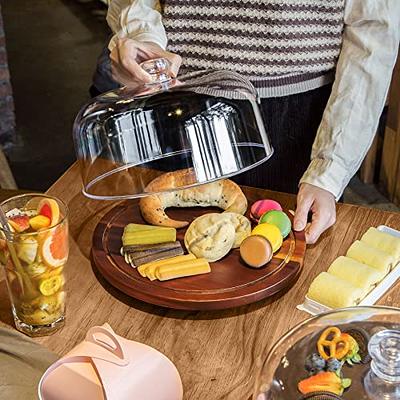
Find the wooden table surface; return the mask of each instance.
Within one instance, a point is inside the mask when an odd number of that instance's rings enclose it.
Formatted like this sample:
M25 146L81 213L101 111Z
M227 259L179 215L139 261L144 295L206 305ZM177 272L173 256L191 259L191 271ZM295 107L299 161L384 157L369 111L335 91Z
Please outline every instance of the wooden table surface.
M349 205L338 205L337 222L333 228L326 232L317 244L307 248L303 271L295 286L284 294L250 305L224 311L192 312L169 310L136 301L119 292L98 276L90 260L90 253L93 230L103 215L113 207L116 203L87 200L80 192L81 184L78 166L74 165L50 188L49 193L64 200L70 208L71 251L66 271L67 287L67 318L65 327L51 336L34 339L61 355L83 340L89 327L108 322L119 335L150 345L167 355L177 367L181 375L186 399L194 400L201 399L213 400L220 399L248 399L252 393L259 358L265 357L266 352L281 335L309 316L296 309L296 305L302 302L311 281L319 273L325 270L336 257L344 254L352 242L360 237L368 227L384 224L400 230L400 213L392 213ZM3 279L0 283L0 325L14 328L5 283ZM381 300L380 304L400 307L400 283ZM294 208L295 196L265 191L265 196L276 199L287 208Z

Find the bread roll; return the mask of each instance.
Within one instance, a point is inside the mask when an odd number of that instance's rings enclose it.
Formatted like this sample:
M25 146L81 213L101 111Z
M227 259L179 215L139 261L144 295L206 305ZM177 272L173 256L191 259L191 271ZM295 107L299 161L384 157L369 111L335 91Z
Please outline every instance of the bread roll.
M311 299L333 309L355 306L367 295L366 291L352 285L348 282L326 272L321 272L313 281L310 286L307 296Z
M400 238L394 236L384 232L380 231L374 227L370 227L366 233L362 236L361 241L375 248L383 251L391 255L395 258L396 262L400 261Z
M188 251L193 254L198 258L205 258L208 262L213 262L218 260L225 256L231 249L235 241L235 229L229 219L221 216L221 214L213 213L209 213L201 216L195 219L189 227L185 235L184 240L185 245Z
M229 212L223 212L220 217L226 217L230 223L234 226L235 230L235 240L232 248L239 248L244 239L251 235L251 223L249 219L242 215L237 213Z
M331 264L327 272L346 281L354 286L358 287L369 292L374 288L374 286L384 278L385 274L377 269L361 263L348 257L340 256Z
M141 199L139 204L143 218L149 223L153 225L165 226L177 228L181 228L188 225L189 221L179 221L170 219L164 210L169 207L206 207L213 206L243 215L247 209L247 200L239 186L231 180L226 179L198 186L192 188L151 195ZM195 182L192 169L186 169L164 174L153 180L146 188L146 192L158 192L191 184Z
M361 241L357 240L350 247L347 252L346 256L377 269L384 274L388 274L395 264L395 260L392 256L365 243Z

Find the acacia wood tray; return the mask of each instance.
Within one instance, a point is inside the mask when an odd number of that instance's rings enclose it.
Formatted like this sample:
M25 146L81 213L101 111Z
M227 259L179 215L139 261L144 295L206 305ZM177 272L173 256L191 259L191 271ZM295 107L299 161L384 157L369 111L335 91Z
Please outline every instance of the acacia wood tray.
M140 276L136 270L126 263L120 253L122 235L124 226L129 223L145 223L141 216L137 200L131 200L115 207L103 217L94 231L92 252L93 260L99 272L110 284L124 293L134 298L152 304L176 309L193 310L213 310L231 308L255 302L273 295L294 284L301 271L306 247L305 243L304 232L291 232L284 242L281 249L265 267L258 269L249 268L240 259L239 249L232 250L227 256L211 265L211 272L207 274L176 279L163 282L149 280ZM190 221L203 214L211 212L222 212L214 208L171 208L166 211L172 218ZM177 233L177 240L180 240L184 249L183 240L186 229L180 229ZM248 196L249 205L259 199Z

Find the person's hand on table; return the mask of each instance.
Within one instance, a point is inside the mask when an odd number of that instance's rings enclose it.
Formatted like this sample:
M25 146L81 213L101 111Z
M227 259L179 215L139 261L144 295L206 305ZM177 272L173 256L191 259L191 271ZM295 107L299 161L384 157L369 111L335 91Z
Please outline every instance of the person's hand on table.
M336 219L336 203L334 195L328 191L313 185L305 183L301 183L297 197L297 206L294 219L294 230L298 231L305 230L306 240L307 244L314 244L319 238L321 234L335 223ZM311 223L307 223L308 212L312 213Z
M164 58L168 60L170 67L169 71L172 77L176 77L178 73L182 60L179 55L166 51L156 44L149 42L142 42L127 38L123 38L118 40L116 47L112 50L110 55L112 75L114 80L126 86L139 83L147 83L151 82L150 75L143 70L139 64L144 61L155 58Z

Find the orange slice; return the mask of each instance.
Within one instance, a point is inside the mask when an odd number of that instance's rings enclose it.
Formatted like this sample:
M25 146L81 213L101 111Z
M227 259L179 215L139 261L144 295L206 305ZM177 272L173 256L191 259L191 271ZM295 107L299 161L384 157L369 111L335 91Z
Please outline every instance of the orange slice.
M49 198L43 198L45 199L41 200L38 206L38 214L46 217L50 219L50 226L54 226L59 222L60 218L60 212L59 207L57 201L54 200Z
M43 242L41 250L41 255L43 260L45 264L51 267L59 267L65 263L67 259L68 255L68 232L66 226L58 226L50 233L48 235Z

